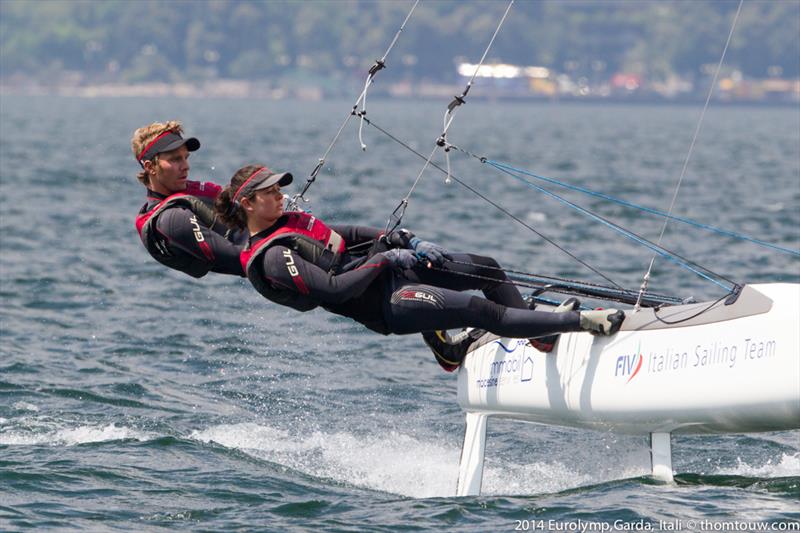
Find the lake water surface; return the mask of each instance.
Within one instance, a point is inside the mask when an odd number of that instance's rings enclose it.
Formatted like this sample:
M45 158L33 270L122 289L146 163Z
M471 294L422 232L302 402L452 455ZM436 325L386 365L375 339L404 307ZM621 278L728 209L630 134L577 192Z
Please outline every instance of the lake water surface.
M256 162L294 172L298 186L313 168L350 108L350 102L303 103L266 101L30 98L4 96L0 101L0 295L0 529L173 530L513 530L521 525L597 523L659 525L659 521L797 521L800 495L800 432L673 438L675 485L651 481L646 438L498 421L490 422L484 492L480 497L454 498L464 421L456 400L456 377L441 371L418 336L381 337L346 319L318 311L300 315L268 303L243 280L212 275L198 281L165 269L145 254L132 223L144 197L128 142L134 129L155 120L179 119L204 145L191 158L193 178L225 183L242 164ZM480 155L666 211L701 110L697 108L475 102L461 108L449 132L449 141ZM675 213L795 249L800 248L800 111L796 108L711 108L676 203ZM413 195L403 224L422 236L455 249L490 254L512 269L602 282L596 275L457 184L446 185L441 173L428 171ZM366 153L359 150L354 122L346 130L309 194L313 212L328 221L382 226L421 169L420 159L365 125ZM462 180L624 286L637 288L653 253L481 163L453 151L452 170ZM663 245L738 282L800 281L800 261L738 240L671 223ZM427 155L438 135L446 102L374 102L368 116ZM720 288L663 260L657 260L650 288L659 292L705 299L720 296ZM655 241L662 221L597 199L565 193L568 198Z

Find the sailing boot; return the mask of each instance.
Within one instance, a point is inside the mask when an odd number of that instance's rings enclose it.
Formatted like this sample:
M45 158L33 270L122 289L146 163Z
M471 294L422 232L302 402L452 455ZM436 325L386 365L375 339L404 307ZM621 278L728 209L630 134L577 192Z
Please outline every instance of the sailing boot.
M561 334L555 334L547 336L531 339L528 340L532 347L543 353L548 353L552 351L556 342ZM580 301L574 297L570 297L562 302L559 306L555 308L553 312L565 312L578 310L580 306ZM535 308L535 301L531 299L530 310Z
M432 351L438 364L447 372L453 372L461 365L468 351L471 344L486 333L484 330L474 329L468 331L465 329L457 334L450 336L447 331L439 330L422 332L423 339Z
M590 311L582 311L580 314L580 327L594 335L611 335L617 332L620 328L625 318L625 314L623 311L614 309L598 309Z

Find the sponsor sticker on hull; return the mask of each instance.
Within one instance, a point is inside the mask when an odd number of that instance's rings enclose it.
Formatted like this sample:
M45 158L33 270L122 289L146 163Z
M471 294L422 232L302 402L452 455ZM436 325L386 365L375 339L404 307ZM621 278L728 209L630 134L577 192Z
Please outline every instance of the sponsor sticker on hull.
M709 368L717 369L721 371L733 369L743 365L754 364L776 357L778 347L776 339L746 337L731 341L717 340L686 346L673 347L669 346L643 350L640 342L634 352L619 355L614 359L613 374L616 379L623 380L626 385L642 375L663 375L677 373L693 372Z
M492 361L484 373L477 377L476 383L479 388L493 388L512 384L525 383L533 381L534 359L530 354L530 350L525 349L529 341L522 339L513 339L506 345L498 339L495 343L499 349L497 353L503 354L503 358Z

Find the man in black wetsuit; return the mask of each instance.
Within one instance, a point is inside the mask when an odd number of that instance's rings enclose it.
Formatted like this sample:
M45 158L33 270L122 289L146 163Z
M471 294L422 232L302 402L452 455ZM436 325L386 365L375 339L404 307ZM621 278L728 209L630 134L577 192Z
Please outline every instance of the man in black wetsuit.
M451 254L441 247L418 239L405 230L383 236L378 229L353 226L328 226L313 216L300 212L283 213L283 195L279 188L292 182L291 174L273 172L263 166L248 166L239 170L216 200L215 210L229 226L249 229L250 241L241 256L243 271L256 289L269 300L304 312L319 306L331 312L352 318L380 334L405 334L469 327L480 328L505 337L532 338L563 332L584 330L607 335L616 333L625 315L614 309L578 312L568 308L558 313L529 310L515 286L504 283L505 275L493 259L469 254ZM481 298L462 291L481 289L487 298ZM462 361L451 361L454 369Z
M132 151L142 170L137 177L147 189L147 201L136 216L136 226L143 244L150 254L160 263L199 279L209 272L244 276L239 259L240 251L248 238L245 232L231 230L216 218L213 212L213 202L222 188L214 183L188 180L190 152L196 151L201 145L195 137L182 138L182 126L177 120L164 123L154 123L136 130L132 139Z

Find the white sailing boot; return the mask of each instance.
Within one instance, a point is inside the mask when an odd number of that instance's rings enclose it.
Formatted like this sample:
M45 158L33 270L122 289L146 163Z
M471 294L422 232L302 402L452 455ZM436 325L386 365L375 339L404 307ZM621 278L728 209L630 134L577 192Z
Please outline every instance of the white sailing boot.
M580 314L580 327L594 335L612 335L620 329L625 317L624 311L613 309L599 309L590 311L582 311Z

